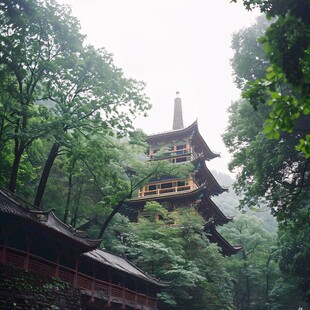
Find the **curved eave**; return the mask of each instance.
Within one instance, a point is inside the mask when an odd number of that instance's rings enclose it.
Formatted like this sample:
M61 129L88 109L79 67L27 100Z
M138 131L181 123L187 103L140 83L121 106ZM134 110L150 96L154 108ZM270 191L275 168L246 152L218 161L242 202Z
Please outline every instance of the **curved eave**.
M161 201L187 199L193 199L197 198L202 195L205 186L203 185L193 190L186 190L178 192L168 193L157 195L159 194L145 196L143 197L136 197L129 200L130 204L131 204L150 201Z
M59 219L57 217L54 213L55 212L50 212L49 216L48 217L48 221L41 224L45 225L48 229L55 231L63 237L67 238L69 240L73 240L77 243L84 247L85 251L89 251L94 249L98 247L100 244L102 240L97 239L92 239L86 238L86 236L85 232L75 230L74 228L69 226L65 224Z
M211 151L209 147L201 135L198 128L198 124L197 119L194 123L187 127L182 129L174 130L156 134L148 135L147 140L147 144L153 145L159 143L167 143L171 141L181 139L188 138L192 138L192 143L196 152L204 154L205 160L210 160L214 158L221 156Z
M94 240L86 238L84 232L77 231L73 228L65 224L57 218L52 210L46 211L39 210L39 209L7 190L0 188L0 212L5 215L9 216L12 218L18 218L27 224L40 229L49 231L51 235L55 236L56 238L64 240L69 243L73 243L83 251L89 251L98 247L102 240Z
M208 227L204 229L210 234L208 237L211 243L217 243L218 245L221 249L222 254L226 256L230 256L235 254L242 250L242 246L234 246L229 243L216 229L215 227L209 228L211 227Z
M194 145L194 149L198 154L201 153L204 155L205 160L209 160L208 161L217 157L220 157L220 154L215 153L211 151L211 150L201 135L198 129L198 125L196 120L196 129L193 136L193 140L192 144Z
M198 129L197 125L197 121L194 122L194 123L187 127L182 129L174 130L169 131L150 135L148 135L146 140L149 144L153 144L164 141L169 141L177 138L177 139L191 136L195 130L196 129Z
M205 161L202 157L200 157L196 159L193 163L198 169L196 173L195 174L195 180L200 184L205 183L209 195L218 195L228 191L228 189L227 188L223 188L217 181L213 175L207 167Z
M232 220L232 218L226 216L212 200L206 195L205 194L198 207L199 214L200 213L206 221L212 219L215 225L221 225L226 224Z
M90 252L84 254L81 256L96 262L100 265L104 265L124 273L128 276L128 274L134 277L154 285L158 287L164 287L170 284L169 283L155 279L144 272L127 259L115 255L107 251L97 249Z

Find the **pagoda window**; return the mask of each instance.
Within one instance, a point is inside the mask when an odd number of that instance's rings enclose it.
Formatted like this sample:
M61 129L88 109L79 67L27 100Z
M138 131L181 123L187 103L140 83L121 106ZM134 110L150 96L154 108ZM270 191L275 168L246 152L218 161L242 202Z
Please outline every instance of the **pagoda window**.
M185 186L186 184L185 184L186 182L185 181L179 181L177 182L177 186ZM188 183L188 182L187 182Z
M183 156L185 157L180 157L175 159L175 163L179 163L188 161L189 160L187 156Z
M185 144L181 144L183 145L178 145L176 146L176 150L180 150L188 148L187 147L187 145Z
M156 184L152 185L150 185L148 186L148 190L152 191L150 190L156 190Z
M162 183L161 185L161 189L173 188L171 187L173 187L173 183L169 182L171 183Z
M159 149L161 148L156 148L158 149L152 149L154 150L150 149L148 157L149 155L150 159L154 159L154 155L161 150Z
M176 154L178 155L187 154L189 153L189 149L187 145L188 144L180 144L182 145L177 145L176 148Z

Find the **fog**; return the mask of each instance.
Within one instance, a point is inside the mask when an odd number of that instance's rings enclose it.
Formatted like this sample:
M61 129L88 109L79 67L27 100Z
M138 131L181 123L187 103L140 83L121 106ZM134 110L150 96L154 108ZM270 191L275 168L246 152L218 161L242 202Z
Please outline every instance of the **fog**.
M115 64L123 69L126 77L142 80L147 83L146 92L153 106L147 118L139 117L135 122L136 127L140 128L148 134L171 130L173 117L173 106L176 91L179 91L182 101L184 125L188 126L197 119L200 132L213 152L221 153L221 158L214 159L208 163L208 167L224 173L228 173L227 165L230 158L226 150L221 137L227 126L227 109L233 100L237 99L240 95L233 83L232 72L230 65L230 59L233 53L230 47L232 33L254 22L258 12L247 12L241 4L232 3L228 0L205 1L198 0L59 0L57 2L69 4L72 8L73 14L81 21L82 33L87 34L87 41L97 47L104 47L113 54Z

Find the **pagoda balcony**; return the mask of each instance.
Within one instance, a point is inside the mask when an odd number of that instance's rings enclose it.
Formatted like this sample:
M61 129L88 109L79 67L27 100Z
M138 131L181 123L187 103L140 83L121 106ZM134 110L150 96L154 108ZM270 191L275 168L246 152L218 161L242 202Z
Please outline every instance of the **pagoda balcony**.
M183 185L185 186L176 186L168 188L160 188L153 190L139 191L138 196L139 197L143 197L153 195L159 195L169 193L175 193L193 189L192 186L188 185Z
M97 298L107 301L108 304L112 302L123 306L123 307L127 306L136 309L157 310L156 298L148 296L115 284L98 279L93 276L88 275L49 260L39 257L28 252L1 245L0 248L0 263L5 264L10 264L16 267L44 276L56 277L76 288L80 289L82 294L91 297L92 299Z
M168 157L181 156L179 155L191 154L191 150L188 148L189 149L175 150L168 151L162 154L158 154L159 151L155 152L154 153L149 155L149 157L151 160L155 160L162 159Z
M149 155L149 160L153 161L164 160L168 160L172 163L175 163L188 162L192 161L199 157L199 155L194 152L192 152L189 150L180 150L182 151L177 151L165 152L164 154L156 155L158 154Z

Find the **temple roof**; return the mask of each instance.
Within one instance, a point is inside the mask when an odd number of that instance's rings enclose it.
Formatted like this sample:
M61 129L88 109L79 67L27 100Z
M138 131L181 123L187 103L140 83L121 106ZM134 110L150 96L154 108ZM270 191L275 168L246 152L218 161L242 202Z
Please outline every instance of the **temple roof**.
M234 246L229 243L216 229L214 226L208 227L210 226L206 226L205 229L205 231L209 233L208 239L213 243L217 243L218 245L221 249L222 254L228 256L235 254L241 250L242 250L242 246Z
M69 247L82 249L84 250L81 256L82 259L90 260L101 265L107 266L120 271L144 281L157 286L166 286L170 283L155 279L148 275L126 259L103 250L97 249L98 246L102 240L93 240L85 238L85 233L76 231L75 229L65 224L55 216L52 210L48 211L42 211L16 195L1 187L0 188L0 214L8 216L3 218L3 220L7 220L10 216L14 219L14 223L18 224L17 218L38 229L40 234L46 231L52 236L63 240L67 240ZM19 233L23 233L21 229Z
M150 135L146 138L149 145L154 145L158 143L162 143L165 144L170 142L174 140L179 140L189 138L192 140L192 145L194 149L197 154L203 154L205 160L210 160L214 158L221 156L211 151L209 147L199 132L198 128L198 124L197 119L193 124L187 127L182 129L174 130L156 134Z
M216 225L222 225L227 223L231 221L232 219L231 217L227 217L219 208L210 198L208 195L204 195L200 202L198 206L198 210L202 217L207 221L211 219L214 223Z
M17 217L22 220L40 229L50 231L55 237L55 233L60 240L65 240L79 248L84 252L89 251L99 246L101 240L97 240L87 239L85 232L78 231L68 225L65 224L55 216L53 210L46 211L42 211L16 195L5 189L0 186L0 213Z
M204 159L202 155L196 159L193 163L197 169L197 171L195 175L195 181L199 184L203 184L204 182L207 186L207 189L209 196L223 194L221 193L225 192L229 189L221 187L213 175L207 167Z
M103 250L95 249L96 250L82 254L82 258L83 257L96 261L101 264L106 265L112 268L133 276L140 279L157 286L167 286L168 284L167 282L163 282L155 279L148 275L125 258L120 257Z

